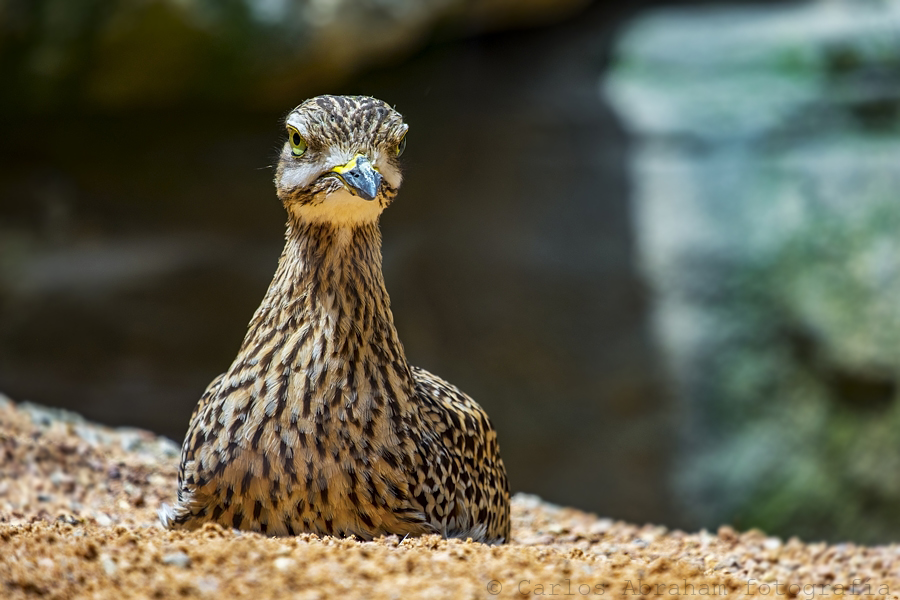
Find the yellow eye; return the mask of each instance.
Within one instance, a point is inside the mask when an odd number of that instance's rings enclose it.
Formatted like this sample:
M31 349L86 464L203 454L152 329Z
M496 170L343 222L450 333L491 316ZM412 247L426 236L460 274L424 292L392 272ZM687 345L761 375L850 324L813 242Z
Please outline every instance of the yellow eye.
M304 139L296 129L288 127L289 141L291 148L292 154L297 157L301 156L307 150L307 145Z
M406 136L404 133L404 136L398 144L396 150L396 156L399 157L402 155L405 150L406 146Z

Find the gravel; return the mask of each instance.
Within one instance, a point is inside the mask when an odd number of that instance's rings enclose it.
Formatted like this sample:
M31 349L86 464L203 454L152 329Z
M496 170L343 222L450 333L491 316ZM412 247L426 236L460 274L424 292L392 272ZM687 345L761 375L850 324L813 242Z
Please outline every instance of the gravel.
M335 598L460 598L585 597L629 595L680 597L708 595L739 597L749 595L808 598L846 594L898 597L893 592L900 589L900 545L865 547L849 543L834 545L777 539L756 530L740 533L725 525L716 532L687 533L653 525L633 525L546 503L534 496L519 493L513 500L513 541L498 547L431 536L402 539L392 536L369 542L308 535L278 539L209 525L196 532L168 532L159 527L155 512L162 501L171 502L175 487L177 446L148 432L106 428L66 414L60 419L51 412L0 399L0 598Z

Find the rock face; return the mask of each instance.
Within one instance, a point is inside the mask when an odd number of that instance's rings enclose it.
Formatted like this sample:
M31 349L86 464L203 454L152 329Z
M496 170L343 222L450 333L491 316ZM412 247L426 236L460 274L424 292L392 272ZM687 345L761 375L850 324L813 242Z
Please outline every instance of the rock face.
M900 368L900 136L899 5L885 2L813 2L792 6L664 11L635 20L619 41L615 66L604 87L625 124L639 138L631 159L635 219L642 269L656 296L655 332L675 385L681 442L674 485L695 525L728 521L781 533L872 540L896 539L900 532L900 466L898 380Z
M114 2L51 0L40 2L12 1L0 8L0 37L3 41L0 70L5 89L0 108L30 112L75 107L102 109L168 108L187 103L283 109L280 102L287 92L302 96L340 83L362 68L409 55L441 28L450 36L546 21L566 15L585 4L587 0L486 0L475 3L458 0L314 0L302 3L283 0L228 0L220 3L197 0L121 0Z

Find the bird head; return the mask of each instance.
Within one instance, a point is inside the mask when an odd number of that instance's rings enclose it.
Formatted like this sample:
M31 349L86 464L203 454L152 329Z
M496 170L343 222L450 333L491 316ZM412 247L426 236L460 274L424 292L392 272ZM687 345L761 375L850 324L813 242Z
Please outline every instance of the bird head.
M353 225L375 221L396 194L402 179L398 160L405 147L405 136L408 128L400 114L387 104L374 98L361 96L320 96L305 101L293 110L285 119L287 137L280 154L275 181L278 194L287 210L302 221Z

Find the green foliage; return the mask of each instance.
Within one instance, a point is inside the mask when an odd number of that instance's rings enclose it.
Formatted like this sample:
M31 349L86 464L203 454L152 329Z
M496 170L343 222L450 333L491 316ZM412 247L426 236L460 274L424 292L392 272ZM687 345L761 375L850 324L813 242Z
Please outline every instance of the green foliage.
M900 403L898 399L900 368L900 208L892 195L859 189L860 196L846 200L841 211L820 202L784 241L730 274L726 297L714 316L717 323L728 324L715 358L710 359L708 416L713 439L687 463L691 475L680 487L697 489L700 503L706 495L711 522L720 519L782 535L878 542L900 537Z

